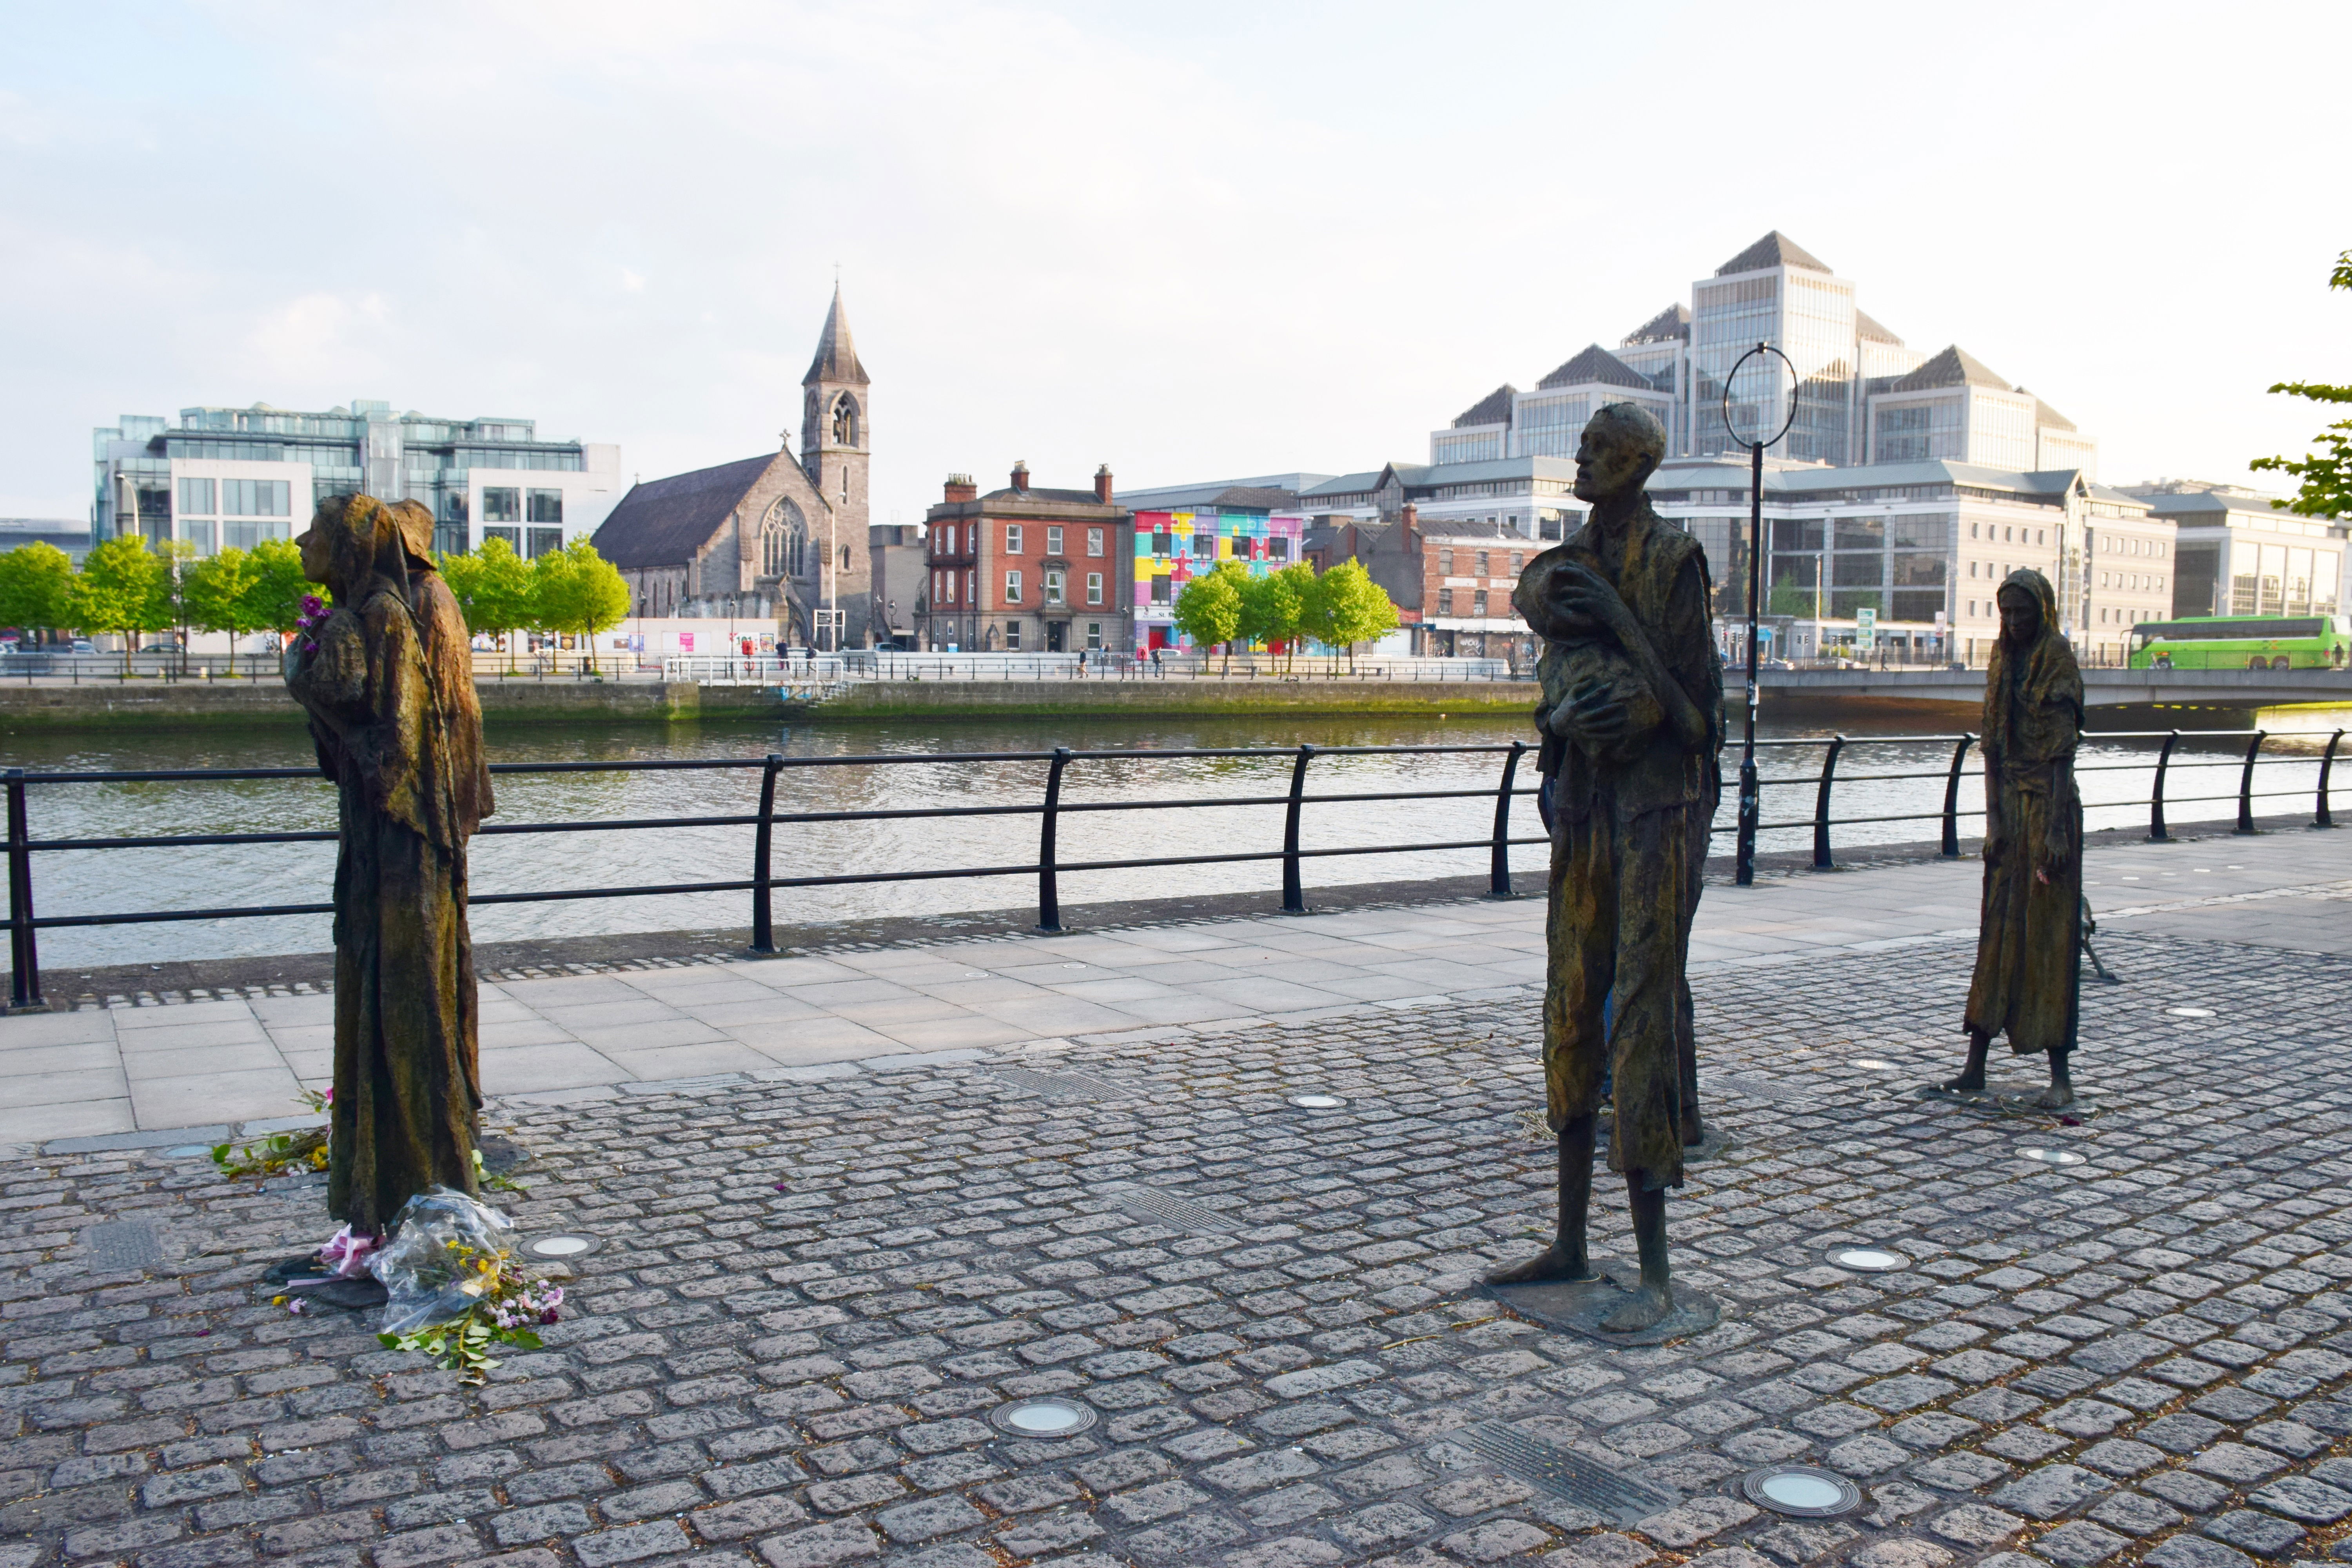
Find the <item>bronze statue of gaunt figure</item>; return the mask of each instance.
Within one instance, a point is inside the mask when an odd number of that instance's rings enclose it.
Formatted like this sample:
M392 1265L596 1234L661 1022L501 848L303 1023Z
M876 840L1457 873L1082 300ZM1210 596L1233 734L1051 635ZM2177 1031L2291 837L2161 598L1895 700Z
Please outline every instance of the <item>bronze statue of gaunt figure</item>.
M477 1192L473 1154L478 1122L478 1003L467 911L467 843L492 806L465 626L448 587L430 567L431 519L422 507L353 494L323 501L299 541L306 576L332 592L333 611L306 631L286 659L289 690L307 711L321 771L340 790L340 842L334 889L335 999L334 1092L331 1110L329 1210L358 1234L380 1234L407 1198L435 1184Z
M1685 1122L1696 1130L1695 1088L1679 1052L1686 954L1717 785L1722 676L1711 633L1711 589L1705 554L1695 539L1655 515L1643 488L1664 455L1665 433L1652 415L1630 403L1600 410L1582 432L1575 493L1593 507L1586 527L1530 562L1513 597L1519 615L1547 642L1539 728L1557 742L1543 1046L1549 1125L1558 1137L1557 1239L1538 1258L1489 1276L1491 1285L1593 1279L1586 1238L1599 1097L1604 1074L1613 1079L1609 1166L1627 1183L1640 1262L1640 1285L1599 1327L1618 1333L1651 1329L1675 1310L1665 1236L1665 1190L1682 1184Z
M2004 1032L2015 1055L2047 1054L2051 1083L2035 1103L2054 1110L2074 1102L2068 1060L2078 1033L2084 816L2074 776L2074 760L2084 715L2084 687L2073 651L2057 628L2054 592L2042 573L2023 568L2010 574L1997 593L2001 629L1989 666L1981 723L1987 798L1979 947L1965 1015L1969 1053L1962 1073L1942 1086L1949 1091L1983 1091L1990 1041Z

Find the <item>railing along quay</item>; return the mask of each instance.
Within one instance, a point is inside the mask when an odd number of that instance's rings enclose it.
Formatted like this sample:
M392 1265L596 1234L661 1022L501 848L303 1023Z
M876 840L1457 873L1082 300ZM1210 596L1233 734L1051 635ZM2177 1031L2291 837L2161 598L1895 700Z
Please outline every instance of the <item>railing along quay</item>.
M483 824L480 837L751 826L750 875L738 879L474 895L478 906L727 892L749 893L752 952L774 952L772 906L775 889L1034 876L1038 930L1060 931L1060 875L1279 860L1282 911L1306 912L1301 868L1310 858L1487 849L1489 897L1512 897L1511 848L1549 842L1549 835L1513 836L1512 803L1539 793L1518 779L1525 742L1466 745L1076 750L1023 752L495 763L499 775L756 770L760 776L755 810L692 816ZM1832 828L1936 821L1943 857L1960 855L1960 819L1983 816L1981 804L1961 804L1978 737L1965 734L1759 739L1759 751L1822 750L1819 773L1759 780L1762 789L1813 788L1812 814L1761 822L1735 840L1738 861L1752 868L1757 832L1812 829L1812 865L1833 868ZM47 839L31 837L29 798L36 786L320 779L314 768L279 768L32 773L13 767L0 773L6 812L12 1008L41 1005L37 933L46 929L329 914L328 901L39 917L34 904L34 856L48 853L335 841L332 829ZM776 827L809 824L998 816L1039 818L1036 858L992 864L821 875L775 875ZM2095 810L2147 809L2149 841L2168 840L2168 807L2233 802L2237 833L2256 832L2254 802L2305 791L2255 788L2258 767L2310 760L2264 751L2266 731L2101 732L2088 741L2147 742L2155 748L2147 797L2089 803ZM1035 803L813 811L777 810L778 780L800 769L1044 763L1042 795ZM1276 805L1285 807L1281 847L1206 854L1066 860L1058 856L1055 829L1065 815ZM1255 758L1290 763L1286 792L1167 799L1066 801L1062 793L1071 766L1091 762ZM1302 843L1306 806L1447 799L1492 800L1492 828L1474 838L1307 848ZM1482 755L1498 760L1496 783L1471 787L1309 794L1306 785L1316 757ZM1944 785L1940 810L1833 816L1837 784L1932 780ZM1849 750L1949 744L1950 763L1930 770L1838 773ZM2214 768L2237 769L2237 789L2226 794L2168 794L2173 773ZM2332 770L2344 731L2336 730L2320 755L2313 826L2332 827ZM2237 756L2177 758L2182 739L2245 741ZM2150 766L2150 762L2078 762L2078 775Z
M773 953L772 893L777 889L1034 875L1039 931L1060 931L1059 876L1069 873L1280 860L1283 912L1306 913L1301 868L1306 860L1358 855L1488 849L1490 896L1512 897L1510 847L1548 842L1548 836L1510 837L1510 803L1537 791L1517 782L1518 763L1528 746L1515 742L1464 745L1079 750L700 759L490 764L496 775L758 770L758 806L752 812L535 823L484 822L478 837L629 831L745 826L754 828L749 876L742 879L472 895L475 906L726 892L751 894L751 952ZM330 914L329 901L39 917L34 907L33 856L48 852L334 842L334 830L35 839L29 832L28 794L38 785L322 779L314 768L275 768L31 773L14 767L0 773L7 810L11 1008L41 1006L37 932L49 929ZM1030 816L1042 819L1036 859L988 865L804 876L775 876L775 827L803 824ZM777 811L777 783L785 773L811 768L1045 763L1044 796L1034 804L806 811ZM1059 818L1074 814L1186 810L1255 805L1286 807L1281 848L1076 861L1058 858L1055 839ZM1144 800L1064 801L1061 788L1069 765L1096 760L1286 759L1292 766L1286 794ZM1492 830L1472 839L1309 848L1302 846L1303 812L1307 805L1461 798L1494 801ZM1308 767L1315 758L1360 755L1492 755L1501 760L1496 784L1467 788L1307 794Z

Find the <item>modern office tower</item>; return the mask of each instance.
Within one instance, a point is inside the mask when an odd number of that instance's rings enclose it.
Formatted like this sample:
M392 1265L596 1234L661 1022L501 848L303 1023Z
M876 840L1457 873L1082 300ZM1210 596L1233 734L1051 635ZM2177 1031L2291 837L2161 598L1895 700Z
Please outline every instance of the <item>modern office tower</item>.
M360 490L388 500L415 500L432 509L436 521L436 547L446 552L468 551L491 535L504 537L520 554L539 555L592 533L620 498L618 446L541 438L530 419L481 417L464 421L393 410L385 401L360 399L320 413L270 407L184 407L176 424L160 416L128 416L94 432L93 536L100 541L134 529L155 542L177 539L203 554L298 533L320 499Z

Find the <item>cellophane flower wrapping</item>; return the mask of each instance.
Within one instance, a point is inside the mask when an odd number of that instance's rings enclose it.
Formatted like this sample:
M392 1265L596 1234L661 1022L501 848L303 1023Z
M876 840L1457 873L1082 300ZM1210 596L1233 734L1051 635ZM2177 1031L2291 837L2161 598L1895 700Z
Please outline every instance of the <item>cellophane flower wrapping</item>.
M437 1185L409 1199L394 1217L391 1237L368 1256L367 1268L385 1287L388 1297L381 1331L396 1335L461 1319L499 1291L506 1257L501 1235L514 1228L505 1215L462 1192Z

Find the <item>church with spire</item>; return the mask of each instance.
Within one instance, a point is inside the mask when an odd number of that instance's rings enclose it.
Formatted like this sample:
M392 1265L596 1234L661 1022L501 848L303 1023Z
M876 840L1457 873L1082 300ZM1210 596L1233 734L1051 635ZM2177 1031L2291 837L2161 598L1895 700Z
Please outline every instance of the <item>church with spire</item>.
M740 651L741 642L834 650L874 646L869 539L870 381L858 358L837 284L805 377L797 455L788 428L776 451L634 485L596 531L593 543L630 584L632 620L721 621L732 624L686 648L676 631L647 639L645 653Z

